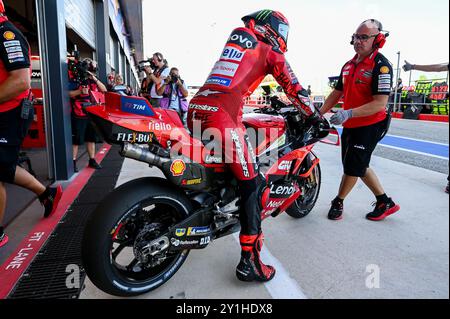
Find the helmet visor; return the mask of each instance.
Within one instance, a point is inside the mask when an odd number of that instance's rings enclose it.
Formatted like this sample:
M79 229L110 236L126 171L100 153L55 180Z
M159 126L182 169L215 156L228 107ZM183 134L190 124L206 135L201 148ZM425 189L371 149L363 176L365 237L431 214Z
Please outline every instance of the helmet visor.
M289 25L281 23L278 26L278 33L284 40L287 44L289 29Z

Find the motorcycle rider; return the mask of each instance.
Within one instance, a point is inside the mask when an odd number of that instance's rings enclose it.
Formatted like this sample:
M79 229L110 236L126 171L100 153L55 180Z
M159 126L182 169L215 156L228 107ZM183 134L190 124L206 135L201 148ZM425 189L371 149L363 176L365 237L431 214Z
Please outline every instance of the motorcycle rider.
M251 94L268 74L272 74L284 90L290 100L304 117L313 125L321 123L323 119L310 102L307 91L301 86L284 55L287 50L289 23L282 13L270 10L262 10L242 17L245 27L239 27L233 30L219 59L214 66L206 82L191 101L188 116L189 129L193 131L195 120L200 122L202 132L209 128L218 129L222 135L222 145L227 163L239 183L242 210L240 216L241 230L240 234L241 258L236 270L237 279L244 281L269 281L275 276L275 268L264 264L259 258L263 242L263 235L261 229L261 215L262 208L261 195L266 185L265 179L260 175L257 161L242 121L244 99Z

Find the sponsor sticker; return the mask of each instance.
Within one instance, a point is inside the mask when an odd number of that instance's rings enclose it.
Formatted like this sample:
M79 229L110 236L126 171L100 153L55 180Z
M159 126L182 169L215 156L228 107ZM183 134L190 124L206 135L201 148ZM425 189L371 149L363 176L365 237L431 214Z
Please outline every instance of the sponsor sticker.
M207 164L221 164L222 162L222 158L220 157L210 155L206 155L205 162Z
M379 77L380 81L382 79L391 79L391 75L389 74L383 74L379 75Z
M189 107L190 109L197 110L213 112L217 112L219 109L219 107L212 106L206 105L190 104Z
M206 227L189 227L187 232L187 236L192 236L203 235L209 233L210 229L208 226L204 226Z
M195 96L196 97L200 96L204 96L206 97L210 95L220 94L224 93L219 91L213 91L208 89L197 93Z
M14 41L10 41L4 42L4 45L6 48L16 46L21 46L21 45L20 41L16 41L18 40Z
M206 236L206 237L201 238L200 243L200 245L206 245L210 243L210 240L211 242L210 236Z
M153 138L152 134L144 133L140 133L135 132L131 133L117 133L116 141L121 142L128 142L133 144L136 143L150 143L153 139Z
M8 54L8 59L23 58L24 58L24 56L22 52L15 52L17 53L12 53Z
M188 246L195 245L199 244L199 241L197 240L186 241L180 240L173 238L171 240L172 245L176 247L181 246Z
M175 160L172 164L170 168L170 172L171 171L173 176L182 176L186 169L186 165L184 161L182 160Z
M363 73L362 71L362 76L368 78L372 77L373 73L372 75L372 72L368 71L364 71Z
M274 209L281 207L284 203L286 201L270 201L267 205L266 209L271 209L276 208Z
M183 180L182 183L182 185L186 186L193 185L197 185L202 183L202 179L200 178L196 179L188 180Z
M3 36L6 40L11 41L9 40L14 40L16 36L15 35L14 33L10 31L5 31L7 32L4 32Z
M287 160L283 161L279 164L278 169L284 171L289 171L291 167L292 163L292 161L285 161Z
M133 98L131 97L122 96L121 99L121 109L123 112L140 115L149 116L154 116L154 113L148 105L145 100Z
M239 64L233 63L232 62L218 61L214 66L211 72L211 74L216 75L222 75L230 77L234 76L239 66Z
M254 36L247 32L242 30L235 30L231 35L228 41L228 43L232 43L237 45L243 49L253 49L257 47L258 42L256 38Z
M349 71L345 71L341 74L344 76L349 75Z
M149 130L154 131L168 131L172 130L172 126L169 124L163 123L165 122L160 122L150 121L149 124Z
M237 48L230 46L226 46L223 51L220 59L229 60L239 62L241 62L243 58L245 55L245 50L244 52L237 49Z
M6 50L7 53L22 52L22 47L20 46L15 46L13 47L7 47Z
M175 230L175 234L177 237L181 237L185 235L186 233L186 229L184 228L179 228Z
M270 196L273 198L287 198L294 194L296 190L294 186L292 185L278 185L272 184L270 188Z
M25 59L23 58L17 58L15 59L9 60L9 63L24 62L25 62Z
M390 85L391 84L391 80L389 79L383 79L379 81L379 84L389 84Z
M242 144L240 143L238 134L233 130L231 130L231 136L233 141L235 145L236 152L241 165L243 171L243 175L246 177L249 177L250 175L248 167L244 154Z
M211 78L210 76L206 82L208 84L214 84L228 87L231 85L232 81L233 80L225 78L213 76Z
M382 66L380 69L380 73L385 74L391 73L390 72L389 67L385 66Z

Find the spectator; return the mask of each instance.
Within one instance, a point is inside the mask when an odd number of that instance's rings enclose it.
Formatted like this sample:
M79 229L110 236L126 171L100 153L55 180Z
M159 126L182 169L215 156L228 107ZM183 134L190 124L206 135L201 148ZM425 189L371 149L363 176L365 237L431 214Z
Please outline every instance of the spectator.
M42 184L26 170L17 165L18 163L20 146L34 117L30 86L31 62L30 47L25 37L6 17L3 1L0 0L0 27L2 36L0 40L0 155L0 247L6 245L9 239L5 233L2 224L6 207L7 196L4 183L8 183L23 187L35 193L45 209L44 217L50 217L55 211L62 194L62 187L46 187ZM12 58L10 52L14 52L14 58ZM5 50L9 48L14 50Z
M308 89L307 90L308 96L311 96L312 92L311 87L311 85L308 85Z
M115 76L114 83L114 84L111 90L110 91L118 93L122 95L132 95L132 90L130 86L124 84L124 81L122 75L118 74Z
M149 100L150 104L154 107L160 107L159 103L162 96L158 95L157 91L162 84L162 82L170 73L167 62L161 53L157 52L153 56L151 60L151 66L146 66L144 69L147 77L146 82L146 91L149 92Z
M97 63L87 58L82 61L90 66L86 79L80 79L74 78L69 80L69 95L71 99L71 105L72 111L71 115L72 127L73 149L73 156L74 172L78 172L77 159L79 146L84 144L85 142L89 157L89 167L96 169L100 169L102 168L95 160L95 144L97 137L95 130L87 115L84 110L85 105L90 103L90 91L106 93L107 92L107 88L101 81L97 79L94 73L97 69Z
M186 99L189 94L185 82L181 78L179 74L179 70L176 68L172 68L168 77L163 80L161 87L157 90L157 94L164 97L160 100L160 107L162 108L175 110L179 115L184 125L186 125L188 107L188 103Z
M425 65L419 65L411 64L405 60L405 64L403 67L404 71L408 71L415 70L426 72L436 72L449 71L449 64L448 62L439 64ZM450 182L450 176L448 176L447 181L448 179L447 187L446 185L445 192L449 194Z
M115 79L116 75L114 70L112 70L107 76L107 84L106 86L108 91L112 91L115 85Z
M124 85L124 81L122 76L121 74L117 74L115 77L114 86L120 86Z
M344 200L354 187L360 177L376 197L376 203L374 211L366 215L367 219L374 221L381 220L398 211L401 207L394 203L392 199L387 196L375 173L369 166L372 154L383 133L387 130L388 123L386 111L386 107L391 90L393 73L391 64L379 51L383 46L386 40L386 36L383 32L382 25L379 21L372 19L363 22L352 37L352 43L357 54L353 59L346 63L342 69L338 82L335 88L326 100L321 110L321 114L325 114L339 101L340 97L344 95L343 109L332 116L331 123L336 125L343 124L342 143L342 159L344 172L337 197L332 201L330 210L327 217L332 220L338 220L342 218Z

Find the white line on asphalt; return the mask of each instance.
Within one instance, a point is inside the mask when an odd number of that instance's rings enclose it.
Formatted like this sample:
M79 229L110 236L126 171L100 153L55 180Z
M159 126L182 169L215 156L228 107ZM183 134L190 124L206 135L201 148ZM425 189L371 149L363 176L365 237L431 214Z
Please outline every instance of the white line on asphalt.
M422 142L439 145L445 146L449 146L449 143L443 143L426 140L419 139L396 135L390 134L388 134L385 136L392 137L409 140L415 141Z
M409 152L421 155L423 155L440 159L449 160L449 158L448 157L444 157L427 153L416 151L414 151L409 149L397 147L385 144L384 144L380 142L379 145L385 147L398 150Z
M264 284L266 288L270 294L274 299L307 299L307 298L296 281L291 277L287 271L283 266L280 261L275 258L266 247L261 250L261 259L267 264L274 266L276 270L276 274L274 278L270 281ZM233 235L239 244L239 234L235 234Z

